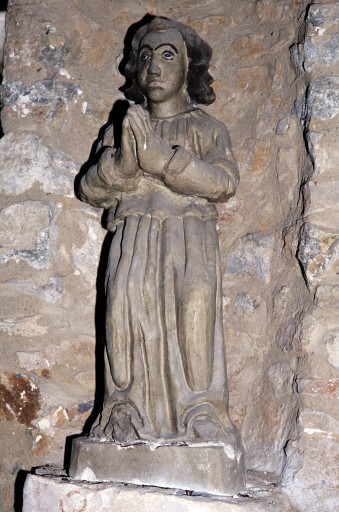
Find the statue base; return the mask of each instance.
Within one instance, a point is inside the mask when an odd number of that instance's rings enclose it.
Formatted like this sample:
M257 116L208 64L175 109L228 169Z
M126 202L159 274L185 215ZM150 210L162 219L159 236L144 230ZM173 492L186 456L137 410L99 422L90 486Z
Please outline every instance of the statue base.
M234 449L230 444L206 443L187 443L171 445L167 444L151 444L146 442L128 445L123 445L112 442L101 442L92 438L83 437L74 440L72 444L72 453L69 474L72 479L94 482L103 482L126 483L167 488L182 489L207 493L215 495L235 495L245 489L245 475L243 451Z

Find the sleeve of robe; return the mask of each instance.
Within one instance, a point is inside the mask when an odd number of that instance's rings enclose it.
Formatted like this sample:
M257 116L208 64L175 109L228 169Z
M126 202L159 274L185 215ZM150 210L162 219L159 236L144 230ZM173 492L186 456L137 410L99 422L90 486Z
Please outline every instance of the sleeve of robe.
M137 187L141 174L141 170L136 176L129 178L122 174L119 163L119 152L113 146L113 124L105 132L103 140L98 143L97 152L105 147L96 164L92 165L87 172L81 179L79 187L79 195L81 200L97 207L108 208L114 207L120 198L123 192L131 192Z
M212 202L224 202L234 195L239 182L239 171L232 150L230 137L225 126L220 123L215 122L214 126L208 128L205 133L199 134L201 139L205 141L206 148L202 159L200 159L181 146L176 146L174 155L168 163L164 172L164 181L167 186L180 194L200 196L205 198Z

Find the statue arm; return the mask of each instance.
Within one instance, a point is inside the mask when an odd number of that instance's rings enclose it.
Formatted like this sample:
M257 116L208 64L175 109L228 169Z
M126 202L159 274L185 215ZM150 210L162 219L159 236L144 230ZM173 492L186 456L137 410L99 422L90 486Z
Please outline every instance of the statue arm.
M203 197L212 202L224 202L234 195L239 182L239 171L231 147L231 142L226 128L222 126L218 127L214 131L212 138L211 146L201 160L181 146L177 146L172 157L165 167L163 177L165 184L170 188L178 193Z

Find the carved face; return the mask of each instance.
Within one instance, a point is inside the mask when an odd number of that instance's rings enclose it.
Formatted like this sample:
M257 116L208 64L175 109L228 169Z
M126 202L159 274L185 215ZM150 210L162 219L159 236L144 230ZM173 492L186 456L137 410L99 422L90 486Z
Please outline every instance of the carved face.
M179 31L175 29L170 29L161 31L148 33L141 39L138 54L137 79L140 88L148 100L155 102L162 102L172 98L182 91L186 91L186 83L188 63L186 47L182 37Z

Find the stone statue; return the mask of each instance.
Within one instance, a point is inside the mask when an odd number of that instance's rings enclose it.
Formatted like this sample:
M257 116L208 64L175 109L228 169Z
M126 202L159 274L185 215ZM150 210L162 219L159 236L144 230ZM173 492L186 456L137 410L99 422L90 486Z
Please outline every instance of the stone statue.
M107 307L106 311L105 392L103 409L98 423L92 432L92 442L137 446L144 443L166 446L201 446L212 442L219 446L230 446L237 455L237 469L243 482L243 468L238 459L242 452L239 437L228 416L227 405L228 396L222 318L222 294L215 203L227 201L235 192L240 179L228 132L224 125L197 107L197 104L211 104L215 98L208 70L212 49L192 28L165 18L155 18L136 32L125 74L132 84L125 92L126 97L134 102L123 119L120 147L114 148L113 125L105 131L98 160L81 179L79 194L82 200L95 206L109 209L108 229L114 233L106 276Z

